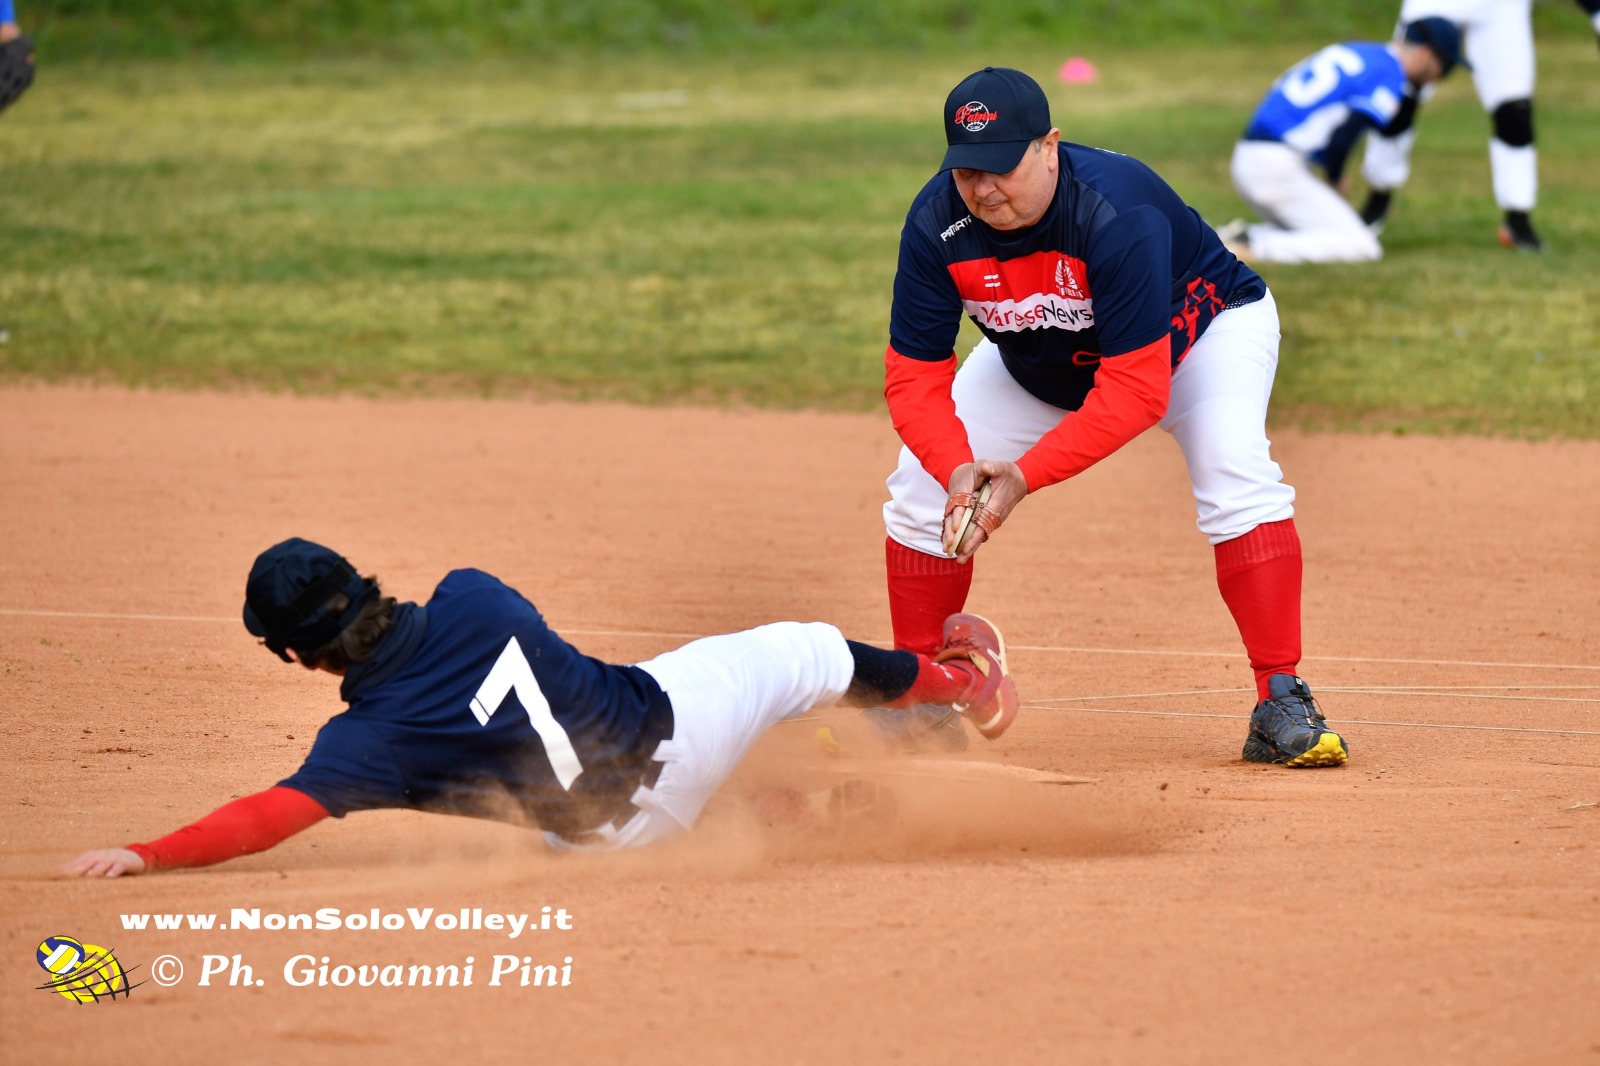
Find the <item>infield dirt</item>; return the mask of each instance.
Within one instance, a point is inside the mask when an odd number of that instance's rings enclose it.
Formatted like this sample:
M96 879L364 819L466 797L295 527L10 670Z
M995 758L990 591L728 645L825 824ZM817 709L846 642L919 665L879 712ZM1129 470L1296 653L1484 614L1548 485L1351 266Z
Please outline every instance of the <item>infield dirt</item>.
M482 401L197 395L15 386L0 389L0 766L0 1059L29 1064L75 1049L170 1062L679 1062L1600 1063L1600 445L1275 433L1306 551L1304 675L1352 748L1348 768L1297 772L1238 761L1253 692L1173 443L1155 431L1081 477L1030 498L979 557L972 606L1004 626L1025 707L1012 731L961 756L1095 779L1067 787L1011 778L894 777L899 823L866 836L797 839L730 798L695 836L658 852L559 858L517 827L391 811L327 822L271 851L209 869L109 882L59 879L55 869L82 849L151 839L290 774L339 699L333 681L283 666L239 624L244 576L257 551L291 534L329 542L403 598L424 600L449 568L477 565L528 593L556 629L592 655L637 661L696 636L787 618L831 620L856 639L888 641L879 507L897 443L885 416ZM541 913L546 906L571 914L571 931L125 930L126 913L316 912ZM140 984L125 1001L78 1007L44 991L34 951L51 934L111 947L138 981L167 953L186 963L180 985ZM859 758L871 754L856 718L827 710L770 734L729 791L825 784L834 773L814 734L829 723ZM473 988L291 987L282 971L296 954L348 964L477 964ZM566 987L488 986L495 954L571 968ZM197 986L201 955L242 955L262 987Z

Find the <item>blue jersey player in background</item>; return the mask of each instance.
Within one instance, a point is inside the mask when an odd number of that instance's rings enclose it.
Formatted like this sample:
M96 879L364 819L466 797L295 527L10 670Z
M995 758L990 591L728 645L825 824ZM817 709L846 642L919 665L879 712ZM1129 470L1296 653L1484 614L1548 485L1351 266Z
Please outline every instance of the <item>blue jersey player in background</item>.
M1332 45L1301 61L1280 77L1255 112L1233 154L1231 172L1238 194L1266 221L1250 226L1239 219L1219 232L1227 245L1241 260L1257 262L1340 262L1377 260L1383 253L1376 236L1345 198L1345 169L1349 154L1365 131L1389 129L1402 114L1402 104L1414 87L1434 83L1461 62L1461 34L1455 24L1441 17L1412 22L1401 41L1387 44L1356 42Z
M1014 718L1019 702L997 630L975 614L950 616L943 647L933 656L881 649L847 640L827 623L778 622L740 633L705 638L637 665L613 665L584 655L552 631L532 603L498 579L471 568L449 572L426 604L398 603L329 548L295 537L259 555L247 582L244 621L249 631L285 661L338 675L347 709L324 725L300 769L276 786L227 804L199 821L152 842L85 852L64 867L71 875L112 876L210 864L268 848L324 818L370 809L403 808L532 824L558 849L604 850L643 845L685 832L767 727L817 706L839 702L859 706L928 702L954 705L987 737L999 736Z

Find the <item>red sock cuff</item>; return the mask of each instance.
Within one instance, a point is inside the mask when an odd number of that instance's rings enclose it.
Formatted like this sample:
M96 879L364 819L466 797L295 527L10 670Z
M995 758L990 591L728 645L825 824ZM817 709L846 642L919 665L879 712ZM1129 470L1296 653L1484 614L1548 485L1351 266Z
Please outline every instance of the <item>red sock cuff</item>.
M969 566L949 557L931 555L908 547L890 537L886 537L886 567L891 576L925 576L936 577L963 574L969 572Z
M1301 555L1302 550L1294 520L1290 519L1260 525L1241 536L1214 546L1216 567L1220 574L1287 556Z

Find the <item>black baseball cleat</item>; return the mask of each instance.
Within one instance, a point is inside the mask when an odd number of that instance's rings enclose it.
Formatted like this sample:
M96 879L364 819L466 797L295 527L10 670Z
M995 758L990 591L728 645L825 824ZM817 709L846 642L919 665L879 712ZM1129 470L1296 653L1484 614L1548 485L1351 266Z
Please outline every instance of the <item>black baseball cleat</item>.
M1342 766L1348 759L1348 746L1339 734L1325 728L1325 719L1306 684L1297 676L1279 673L1269 677L1270 697L1257 705L1251 715L1250 732L1244 745L1242 756L1246 761L1283 764L1296 768Z
M1499 227L1497 236L1500 244L1518 251L1534 253L1543 253L1547 251L1547 247L1534 229L1526 212L1508 211L1505 215L1505 220Z

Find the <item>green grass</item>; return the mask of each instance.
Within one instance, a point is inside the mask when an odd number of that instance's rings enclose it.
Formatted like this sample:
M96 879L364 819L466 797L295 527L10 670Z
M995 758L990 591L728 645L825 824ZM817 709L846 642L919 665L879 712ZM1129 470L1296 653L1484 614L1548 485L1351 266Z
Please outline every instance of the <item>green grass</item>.
M931 47L986 46L1030 40L1112 43L1272 41L1284 25L1306 39L1388 33L1398 8L1394 0L1237 0L1227 4L1198 4L1185 0L1080 0L1069 4L1046 0L872 0L553 0L174 0L24 0L22 16L50 54L57 57L194 56L272 58L365 54L409 58L517 56L547 59L577 51L617 54L669 50L681 56L796 55L847 48L903 53Z
M436 66L353 59L318 64L69 64L44 68L33 90L0 123L0 316L13 336L0 350L0 379L83 379L169 386L481 392L856 408L877 404L898 231L907 205L943 152L937 110L951 83L985 61L1014 62L1046 79L1068 50L1035 48L949 56L840 51L815 59L570 58ZM1600 437L1600 302L1592 296L1600 269L1600 62L1575 17L1572 33L1540 40L1541 205L1537 215L1555 251L1545 258L1514 255L1494 246L1484 118L1465 79L1452 79L1425 113L1414 179L1395 207L1381 264L1267 269L1286 327L1276 400L1280 415L1324 425ZM1050 86L1058 123L1069 138L1132 153L1151 163L1212 220L1241 212L1226 175L1231 142L1269 81L1311 45L1267 48L1093 50L1104 76L1094 87Z

